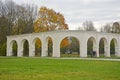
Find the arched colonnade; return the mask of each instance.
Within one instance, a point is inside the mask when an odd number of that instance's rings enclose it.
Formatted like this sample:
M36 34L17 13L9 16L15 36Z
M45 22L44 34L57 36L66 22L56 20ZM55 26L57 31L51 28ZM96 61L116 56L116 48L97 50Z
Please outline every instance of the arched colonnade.
M87 44L90 39L93 43L93 51L96 51L97 54L96 55L98 58L100 55L99 50L100 46L99 46L101 41L103 42L104 46L104 55L105 57L109 57L111 56L110 53L110 45L112 40L115 45L115 55L119 57L120 55L120 38L119 40L120 36L119 34L107 33L105 33L90 31L71 30L67 30L63 31L54 31L38 33L24 34L21 35L7 36L7 56L12 56L14 55L12 47L14 43L14 41L17 45L17 52L16 56L21 57L24 55L24 50L23 46L26 41L28 42L29 48L29 52L28 56L30 57L34 57L35 55L35 44L37 39L39 39L41 42L41 57L47 57L49 55L48 52L48 43L50 38L52 41L52 57L60 57L60 46L61 42L64 38L69 36L74 37L78 40L79 44L79 48L80 52L79 51L80 57L87 57L88 55L87 48Z

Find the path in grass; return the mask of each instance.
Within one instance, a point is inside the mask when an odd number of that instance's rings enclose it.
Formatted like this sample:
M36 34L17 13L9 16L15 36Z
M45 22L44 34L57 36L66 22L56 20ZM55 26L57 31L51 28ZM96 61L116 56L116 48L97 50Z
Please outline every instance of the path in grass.
M120 62L118 61L106 61L90 60L72 59L62 59L44 58L24 58L6 57L0 57L0 80L120 80Z
M120 61L120 59L118 59L112 58L114 59L110 58L54 58L57 59L74 59L87 60L95 60L108 61Z

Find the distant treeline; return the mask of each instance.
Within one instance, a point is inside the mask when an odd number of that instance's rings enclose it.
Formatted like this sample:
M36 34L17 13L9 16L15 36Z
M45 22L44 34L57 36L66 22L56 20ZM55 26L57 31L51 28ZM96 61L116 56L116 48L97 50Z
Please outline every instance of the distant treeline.
M6 0L4 1L0 0L0 53L1 55L5 55L6 51L6 36L19 34L30 33L34 31L33 24L33 23L37 16L38 9L36 5L27 4L19 5L14 2L11 0Z

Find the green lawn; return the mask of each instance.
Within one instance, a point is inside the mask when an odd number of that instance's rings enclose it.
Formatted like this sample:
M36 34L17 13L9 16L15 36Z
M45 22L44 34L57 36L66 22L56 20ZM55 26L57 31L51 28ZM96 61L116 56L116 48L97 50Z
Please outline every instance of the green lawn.
M45 58L25 58L7 57L0 57L0 80L120 80L120 62L114 61L100 61L84 60L72 59L74 60L67 59L63 59Z

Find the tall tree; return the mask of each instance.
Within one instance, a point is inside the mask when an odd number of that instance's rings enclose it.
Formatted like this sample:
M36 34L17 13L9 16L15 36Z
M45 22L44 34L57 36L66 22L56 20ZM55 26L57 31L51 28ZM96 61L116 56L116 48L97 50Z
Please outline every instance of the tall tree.
M11 0L5 0L4 2L0 1L0 17L2 17L1 20L3 17L7 19L8 24L6 26L7 28L6 29L7 35L18 34L29 33L33 32L33 23L36 18L37 14L37 6L33 5L23 4L24 5L19 5L15 3ZM4 25L3 23L2 25Z
M13 34L19 34L30 33L34 31L33 29L33 25L35 18L36 20L37 12L37 6L33 5L26 5L28 4L21 6L18 5L17 8L19 9L17 10L18 14L17 18L14 23L13 30Z
M112 32L115 33L120 33L120 24L118 22L114 22L112 26Z
M76 29L79 30L83 31L84 29L84 28L80 26Z
M14 24L15 18L16 20L16 15L17 15L16 11L17 7L16 9L16 4L11 0L6 0L4 6L6 8L4 8L6 12L6 18L8 19L8 23L10 23L6 26L8 27L7 30L7 35L11 35L12 33L12 28Z
M28 4L19 5L14 2L15 1L9 0L0 0L0 49L1 49L0 53L4 54L2 53L6 52L4 48L6 48L6 36L17 34L30 33L34 31L33 27L33 23L36 18L37 14L37 6ZM3 50L5 52L2 52L2 48Z
M8 27L6 26L10 23L8 23L8 19L7 19L3 16L1 17L0 18L0 45L4 43L5 42L6 42L7 29Z
M50 9L46 7L41 7L38 14L38 17L34 23L34 32L41 32L50 31L59 30L63 30L68 29L68 25L65 23L65 19L63 15L60 13L55 12L53 9ZM66 44L62 44L63 47L67 45L68 43L67 39L66 39L62 42ZM50 39L49 47L53 46L52 45L52 42ZM40 44L36 45L39 46L39 45Z
M112 28L110 24L107 24L102 27L101 28L101 32L106 32L111 33Z
M60 13L55 12L53 9L50 9L46 7L41 7L38 14L38 17L34 23L34 31L37 32L51 31L56 30L63 30L68 29L68 25L65 23L65 19L63 15Z
M86 21L84 22L83 23L83 27L85 31L96 31L96 30L92 21Z

